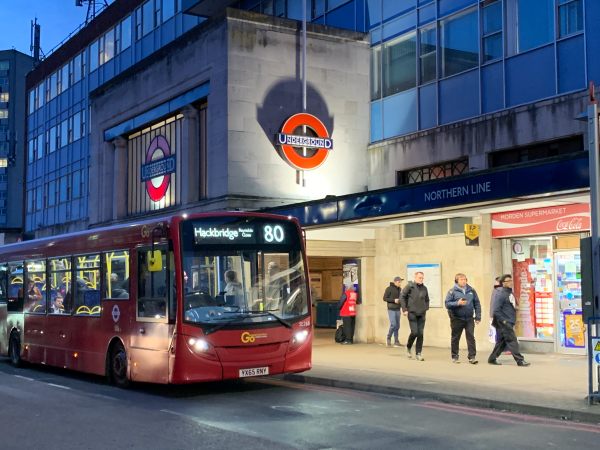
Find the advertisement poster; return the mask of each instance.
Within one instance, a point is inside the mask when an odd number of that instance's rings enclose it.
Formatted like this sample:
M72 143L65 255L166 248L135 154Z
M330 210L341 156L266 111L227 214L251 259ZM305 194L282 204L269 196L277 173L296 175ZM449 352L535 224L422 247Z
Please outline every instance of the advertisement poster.
M360 260L354 259L344 259L342 262L343 286L353 285L355 289L358 294L359 301L361 301L360 286Z
M565 330L565 347L570 348L584 348L585 344L585 339L584 326L581 313L577 312L573 313L569 311L563 311Z
M407 281L414 281L414 273L418 271L423 272L424 276L424 285L427 287L430 300L430 307L442 307L443 303L441 285L441 264L437 263L426 263L422 264L408 264L406 273L407 275Z
M513 260L513 295L515 296L517 304L517 314L515 332L518 337L535 338L536 334L534 325L535 321L535 304L533 278L530 271L530 267L534 265L534 259L528 258L523 261Z

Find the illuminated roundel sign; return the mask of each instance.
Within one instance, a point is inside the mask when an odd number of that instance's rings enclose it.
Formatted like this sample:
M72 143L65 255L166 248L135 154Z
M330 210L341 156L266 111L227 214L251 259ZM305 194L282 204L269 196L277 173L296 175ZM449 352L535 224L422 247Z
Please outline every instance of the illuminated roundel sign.
M171 150L168 142L164 136L160 135L154 137L147 149L145 163L141 167L141 181L145 183L148 195L152 201L157 202L161 200L165 197L171 181L171 174L176 171L176 162L175 155L171 155Z
M329 134L324 124L316 117L307 113L298 113L288 118L282 127L281 132L277 134L277 141L281 148L284 156L289 164L293 167L299 170L309 170L314 169L323 164L333 146L333 141L329 138ZM312 132L315 136L300 134L297 132L302 132L304 127Z

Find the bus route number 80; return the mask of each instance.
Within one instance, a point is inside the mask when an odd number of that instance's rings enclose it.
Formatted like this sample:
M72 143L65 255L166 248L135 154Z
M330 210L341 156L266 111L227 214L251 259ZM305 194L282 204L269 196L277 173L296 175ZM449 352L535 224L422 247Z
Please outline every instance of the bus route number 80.
M284 228L280 225L270 226L272 225L265 225L263 228L263 233L264 239L266 243L283 243L285 238Z

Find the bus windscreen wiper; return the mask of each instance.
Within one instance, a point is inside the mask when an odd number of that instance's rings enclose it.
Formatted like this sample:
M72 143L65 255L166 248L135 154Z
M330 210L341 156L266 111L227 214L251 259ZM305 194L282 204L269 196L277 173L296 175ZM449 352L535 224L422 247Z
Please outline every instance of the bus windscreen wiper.
M279 316L270 311L266 310L268 311L259 311L257 312L259 316L261 315L265 315L273 317L281 323L288 328L292 328L292 325L288 322Z

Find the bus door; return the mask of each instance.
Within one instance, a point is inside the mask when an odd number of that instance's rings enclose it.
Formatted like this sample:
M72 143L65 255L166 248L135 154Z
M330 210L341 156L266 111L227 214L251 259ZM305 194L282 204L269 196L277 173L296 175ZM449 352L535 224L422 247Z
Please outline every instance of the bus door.
M152 247L141 247L137 249L137 284L136 321L132 324L130 346L131 376L134 381L142 381L168 383L169 363L169 349L174 328L169 319L170 306L175 302L172 254L167 245L163 244Z

